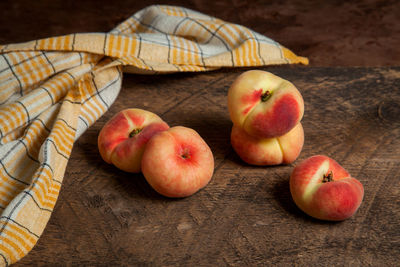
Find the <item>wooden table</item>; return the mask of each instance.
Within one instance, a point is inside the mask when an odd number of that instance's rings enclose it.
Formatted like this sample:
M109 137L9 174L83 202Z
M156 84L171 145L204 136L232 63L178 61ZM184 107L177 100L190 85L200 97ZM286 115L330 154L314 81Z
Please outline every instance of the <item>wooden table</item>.
M170 1L169 4L180 4L248 26L275 39L302 55L310 57L311 67L285 66L263 68L293 82L302 93L305 101L305 114L302 121L305 132L305 144L299 159L293 164L285 166L255 167L244 164L231 148L229 137L232 124L229 119L226 96L228 88L233 81L244 69L226 69L205 73L192 73L155 76L125 75L121 92L112 108L76 142L68 165L59 199L46 229L33 250L14 266L114 266L177 266L253 266L264 265L293 266L396 266L400 257L400 79L398 39L395 35L400 24L393 17L400 4L389 3L375 7L374 3L320 5L312 1L304 6L284 1L280 4L257 3L246 6L244 1L237 1L231 5L226 1L216 1L209 4L202 1ZM156 113L172 126L181 125L196 129L211 147L215 158L215 172L211 183L203 190L189 198L174 200L162 197L151 189L142 175L125 173L103 162L97 150L97 135L105 122L120 110L129 107L145 108ZM16 42L73 32L106 31L141 8L154 2L106 1L84 2L79 5L62 1L1 1L0 10L7 10L0 20L0 39L2 43ZM323 222L311 218L300 211L291 199L288 183L292 168L303 159L316 154L325 154L334 158L365 186L365 198L359 210L351 219L338 223ZM315 29L316 20L333 28ZM386 14L377 26L371 22L380 14ZM372 30L367 33L362 30L369 25ZM46 21L53 22L47 27L43 26ZM378 27L384 34L378 36ZM359 22L360 16L367 25ZM338 21L347 18L342 24Z
M317 265L394 266L399 260L400 166L400 68L323 68L282 66L265 69L293 82L303 94L305 102L305 114L302 121L305 132L305 145L299 159L292 165L269 167L255 167L244 164L231 148L229 139L231 127L226 102L227 88L242 70L223 70L209 73L156 76L125 75L122 92L112 108L80 138L75 145L67 169L58 202L45 232L32 252L17 265L47 264L54 265L61 263L76 265L154 265L158 266L185 265L193 266L218 265L254 266L259 265L290 265L313 266ZM118 111L129 107L145 108L156 113L172 126L181 125L196 129L211 147L215 158L215 172L211 183L203 190L189 198L174 200L161 197L150 188L142 175L125 173L103 162L97 150L97 136L105 121ZM340 223L331 223L314 220L301 212L292 201L288 185L290 172L299 161L314 154L325 154L334 158L363 183L365 190L365 198L358 212L350 219Z

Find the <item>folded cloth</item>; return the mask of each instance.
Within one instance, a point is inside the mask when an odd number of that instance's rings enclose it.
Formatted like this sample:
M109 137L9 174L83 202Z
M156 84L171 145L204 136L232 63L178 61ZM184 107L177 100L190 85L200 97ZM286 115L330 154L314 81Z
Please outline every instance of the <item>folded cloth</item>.
M308 64L307 58L297 56L291 51L272 40L245 27L220 20L185 8L159 5L146 8L138 12L108 33L80 33L43 39L24 43L4 45L0 46L0 237L0 265L9 265L19 260L31 250L43 232L52 212L60 191L66 166L75 140L103 114L108 110L120 92L123 71L144 74L153 74L186 71L206 71L226 67L257 66L297 63Z

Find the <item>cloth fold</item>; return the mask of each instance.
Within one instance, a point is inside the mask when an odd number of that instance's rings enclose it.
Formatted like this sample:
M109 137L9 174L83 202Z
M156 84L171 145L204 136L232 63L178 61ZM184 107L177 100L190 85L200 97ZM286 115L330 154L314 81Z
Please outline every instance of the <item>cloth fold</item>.
M192 10L180 7L155 5L139 11L108 33L79 33L16 44L0 45L0 256L0 265L5 266L14 263L26 255L33 247L43 232L52 212L60 191L66 166L75 140L100 117L106 112L116 99L121 88L123 72L146 74L155 74L188 71L192 72L213 70L224 67L263 66L267 65L300 63L307 65L309 59L298 56L278 43L245 27L220 20Z

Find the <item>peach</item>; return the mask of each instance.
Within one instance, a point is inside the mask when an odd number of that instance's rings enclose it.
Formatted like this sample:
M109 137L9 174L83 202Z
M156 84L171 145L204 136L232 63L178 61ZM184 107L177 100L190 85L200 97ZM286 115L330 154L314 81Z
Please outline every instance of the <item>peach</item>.
M148 143L142 159L142 172L145 178L154 189L156 191L162 195L173 198L190 196L208 184L212 177L214 169L214 159L210 148L197 132L192 129L180 126L175 126L166 131L161 132L152 137Z
M169 129L168 124L163 121L160 117L153 113L142 109L126 109L119 112L108 121L101 130L98 137L98 146L100 154L104 161L114 165L123 171L136 173L141 171L141 159L146 145L149 139L156 133Z
M320 155L316 155L305 160L295 167L290 178L290 189L292 197L297 206L307 214L315 218L323 220L336 221L344 220L352 216L358 209L363 199L364 191L362 184L356 179L351 177L349 173L334 160L326 156Z
M248 135L244 130L237 126L233 126L231 134L231 142L232 146L241 159L249 164L262 166L265 165L269 165L288 164L293 162L299 155L302 149L304 142L304 132L301 123L298 123L295 127L283 136L272 138L258 138Z
M228 91L228 107L231 119L233 124L244 129L248 134L258 138L270 138L284 135L299 123L304 113L304 102L301 94L298 90L292 83L266 71L256 70L251 70L243 73L234 81Z

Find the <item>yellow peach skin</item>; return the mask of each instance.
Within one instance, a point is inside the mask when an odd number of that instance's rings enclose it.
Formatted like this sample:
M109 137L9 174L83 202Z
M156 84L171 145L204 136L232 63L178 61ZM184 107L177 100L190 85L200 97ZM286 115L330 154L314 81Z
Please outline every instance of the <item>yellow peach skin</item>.
M234 81L228 91L228 107L231 119L234 125L243 128L248 134L258 138L269 138L281 136L287 133L300 122L304 113L304 102L301 94L293 84L269 72L258 70L251 70L243 73Z
M288 164L293 162L299 155L302 149L304 142L304 132L301 123L298 123L295 127L286 134L282 136L273 138L256 138L247 134L243 129L234 125L232 128L231 137L231 145L242 160L249 164L262 166L271 165Z
M124 171L136 173L141 171L141 160L146 145L149 139L155 134L161 131L167 130L169 127L160 117L153 113L142 109L127 109L122 111L121 111L111 118L104 126L100 132L98 138L98 146L100 154L104 161L111 164Z
M162 195L175 198L190 196L208 184L212 177L214 169L214 159L210 148L197 132L192 129L180 126L176 126L155 135L148 143L142 159L142 171L144 176L153 189Z

